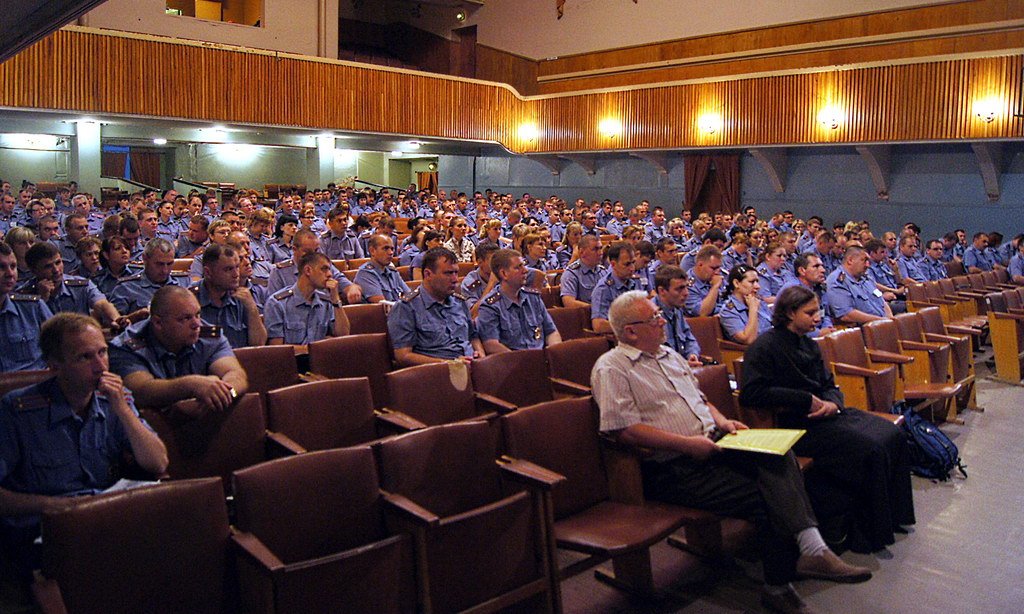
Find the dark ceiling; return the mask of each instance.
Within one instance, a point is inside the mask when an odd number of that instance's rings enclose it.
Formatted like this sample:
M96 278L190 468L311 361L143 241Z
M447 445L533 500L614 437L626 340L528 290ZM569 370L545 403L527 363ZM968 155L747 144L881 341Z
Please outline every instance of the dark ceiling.
M104 2L106 0L65 0L61 1L31 0L3 0L0 12L0 62L5 61L20 51Z

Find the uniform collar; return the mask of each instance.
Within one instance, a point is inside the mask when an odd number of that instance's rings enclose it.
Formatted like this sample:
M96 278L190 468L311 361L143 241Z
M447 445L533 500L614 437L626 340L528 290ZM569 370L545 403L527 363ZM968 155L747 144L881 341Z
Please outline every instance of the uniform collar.
M55 377L41 383L38 388L50 401L48 420L48 425L52 426L69 419L77 418L65 397ZM82 420L86 420L93 416L102 419L106 419L106 411L98 401L97 393L94 393L90 400L90 409Z

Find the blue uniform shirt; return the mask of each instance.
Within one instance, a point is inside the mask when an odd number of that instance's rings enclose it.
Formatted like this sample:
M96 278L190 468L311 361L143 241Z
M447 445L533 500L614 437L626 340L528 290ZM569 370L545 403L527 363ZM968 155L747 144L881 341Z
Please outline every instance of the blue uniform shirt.
M43 382L11 392L0 401L0 486L14 492L52 496L71 496L97 493L111 486L117 477L115 472L125 451L131 451L131 446L124 427L105 396L95 393L85 417L79 417L68 404L54 377ZM4 517L3 521L10 526L28 527L38 523L38 515ZM129 394L128 402L134 412L135 408Z
M227 340L220 332L219 328L208 325L204 322L197 342L175 354L166 349L154 336L148 318L134 324L109 342L110 369L122 377L141 371L147 371L158 379L172 379L188 375L209 375L209 367L218 360L234 355Z
M202 281L189 289L195 294L201 308L201 316L202 320L212 325L220 327L222 335L226 337L231 347L236 348L249 346L248 333L248 313L242 303L229 293L222 301L222 306L218 307L214 303L206 285Z
M110 301L121 314L128 314L143 308L148 308L153 296L159 288L169 284L175 284L186 288L190 285L188 273L183 271L173 271L164 283L153 282L144 272L121 278L111 291L109 295Z
M666 237L668 234L667 229L664 225L658 226L651 224L645 227L644 234L645 240L655 243L662 238Z
M287 289L274 294L268 299L265 308L265 322L268 332L268 338L282 338L285 344L306 345L326 338L332 334L335 320L334 309L327 297L315 290L308 302L295 285Z
M598 281L592 292L591 309L591 319L607 319L610 306L615 298L628 291L641 289L639 281L635 276L623 281L617 278L609 268Z
M922 261L907 257L901 254L896 260L901 276L905 280L911 280L919 282L929 281L928 273L926 272Z
M141 269L135 266L127 265L121 275L114 275L107 267L102 267L98 273L90 280L95 284L99 291L109 298L114 288L120 279L124 277L129 277L140 273Z
M662 303L659 298L655 297L654 302L661 310L666 321L665 328L666 340L665 344L671 347L685 358L694 355L700 356L700 346L685 319L685 314L681 308L671 308Z
M519 303L510 300L496 287L484 300L479 311L477 325L481 341L496 339L510 350L537 349L545 347L545 340L548 335L556 331L552 318L548 313L537 289L523 287L519 292Z
M338 236L332 231L328 231L321 235L320 240L321 251L331 259L336 260L342 259L347 260L355 259L364 257L362 248L356 235L351 231L347 231L344 236Z
M358 270L355 277L355 281L363 290L364 297L368 298L373 296L382 295L387 301L397 301L406 293L410 291L408 286L394 266L390 264L385 267L379 267L375 262L371 261L363 264Z
M438 302L421 287L405 295L392 309L388 318L388 327L393 346L397 348L410 348L414 353L446 359L473 356L472 340L478 338L475 325L470 315L468 303L463 295L456 294Z
M414 244L410 244L402 250L401 254L399 257L399 266L411 266L416 257L423 253L418 246Z
M867 273L863 276L874 282L890 288L896 288L898 285L896 281L895 276L888 262L877 262L869 260L869 265ZM831 278L831 273L828 277Z
M52 313L71 312L89 315L94 305L98 302L106 299L93 282L77 276L64 276L62 284L55 290L46 303Z
M994 267L994 260L991 254L987 253L987 250L979 250L972 245L965 249L963 255L963 262L965 269L969 270L970 267L976 267L983 271L991 271Z
M841 267L828 276L826 283L826 293L831 307L833 320L839 319L855 309L871 315L885 317L885 302L880 291L868 274L863 274L859 280L845 272L845 268Z
M780 291L786 286L789 281L795 279L793 275L783 267L773 272L765 262L756 267L760 282L759 296L765 298L777 296Z
M460 287L461 294L465 296L470 305L473 305L481 299L487 283L480 277L479 267L469 272L463 280Z
M1008 272L1011 277L1016 276L1024 276L1024 257L1019 253L1011 257L1008 268Z
M696 317L701 315L700 310L701 304L711 291L711 280L705 281L700 279L695 275L690 275L692 283L683 309L687 317ZM719 286L715 307L709 315L713 315L719 311L723 300L722 293L722 286Z
M78 257L75 249L75 245L66 239L60 239L55 242L61 255L65 270L72 271L80 267L81 263Z
M948 277L948 273L943 262L935 259L930 256L927 256L918 262L918 264L926 276L928 281L934 281Z
M294 260L291 259L275 263L274 269L270 274L267 285L268 296L272 296L282 290L289 288L297 282L298 276L298 267ZM342 292L353 283L339 270L331 263L332 277L339 282L339 290Z
M748 260L746 256L750 254L749 250L746 255L741 255L731 246L722 251L722 274L727 275L735 266L743 264L748 264ZM690 262L690 268L692 268L692 259Z
M0 306L0 339L3 343L3 349L0 353L0 372L41 369L45 368L39 344L40 326L53 315L49 308L37 295L27 294L11 294L1 297L4 302Z
M737 341L736 334L744 330L749 321L749 309L743 300L735 296L731 296L725 301L718 314L723 328L728 338ZM772 314L771 307L761 300L758 310L758 336L772 327L771 322Z

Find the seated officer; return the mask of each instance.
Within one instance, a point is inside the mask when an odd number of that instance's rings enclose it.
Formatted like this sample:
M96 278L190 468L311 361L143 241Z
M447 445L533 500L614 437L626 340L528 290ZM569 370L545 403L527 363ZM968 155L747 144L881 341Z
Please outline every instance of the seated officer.
M705 399L689 366L679 354L665 346L664 323L655 305L641 292L628 292L614 301L608 315L619 344L598 360L591 375L594 396L600 410L600 430L629 445L654 449L654 454L645 459L641 466L644 494L648 498L753 521L760 538L765 582L762 602L774 611L810 612L789 582L795 575L842 582L860 582L871 578L870 570L845 563L828 548L821 535L793 452L780 456L722 451L710 437L715 429L729 433L748 428L740 422L728 419Z
M467 360L484 356L484 352L465 297L455 292L458 286L458 264L455 254L444 248L433 248L424 253L423 266L424 278L420 287L404 296L392 309L388 318L388 327L397 363L403 367L455 359Z
M320 246L315 234L307 230L300 230L295 233L292 243L292 258L278 262L274 265L274 269L270 275L267 286L268 293L272 295L290 287L296 283L299 275L298 263L306 254L318 251ZM363 298L362 290L360 286L351 282L346 276L329 262L333 278L338 282L339 288L348 304L357 304L362 302Z
M666 344L685 358L690 366L695 368L702 366L699 344L686 321L683 309L689 292L690 282L686 274L679 266L665 264L656 269L654 286L656 294L653 301L660 310L665 323Z
M928 281L936 281L948 277L948 272L942 259L943 258L944 248L941 241L933 239L926 242L926 249L924 257L919 262L919 266L926 276Z
M861 324L879 319L892 318L892 313L881 292L867 274L867 255L864 249L854 246L846 249L842 265L830 274L826 281L826 295L831 305L833 321L837 321L850 324Z
M34 245L26 254L26 260L36 280L32 287L27 290L40 296L46 303L52 313L69 312L79 313L84 315L97 314L103 325L119 329L123 328L130 323L127 318L122 317L115 308L91 281L77 276L65 277L63 260L56 246L48 242L42 242Z
M52 312L39 296L31 294L12 294L18 280L17 259L10 245L0 241L0 342L3 346L0 356L0 372L43 369L45 365L38 343L40 328L44 322L52 316Z
M492 273L490 258L501 248L493 243L483 242L476 246L474 253L477 267L470 271L463 280L460 287L461 293L467 300L472 307L471 312L476 313L478 305L485 295L489 294L498 283L498 278Z
M208 226L209 244L227 245L232 229L230 223L223 220L212 221ZM189 270L189 274L192 282L197 282L203 275L203 251L201 250L193 256L193 261Z
M149 316L148 308L152 298L157 290L168 285L175 285L183 288L188 285L189 275L184 271L173 271L174 249L172 244L162 239L153 239L147 243L142 255L144 268L142 272L121 278L110 293L110 300L119 313L124 314L132 321L136 322Z
M794 265L796 272L796 277L790 280L783 289L797 285L801 285L811 290L817 296L821 312L821 318L814 330L810 332L808 336L817 337L827 335L835 330L831 317L831 308L825 289L826 272L825 268L817 254L811 253L802 253L797 259Z
M921 261L918 256L918 238L913 235L906 235L901 238L899 245L899 254L896 259L896 263L898 267L904 284L929 281L929 277Z
M899 275L900 270L895 260L890 258L885 244L881 240L873 239L865 244L864 249L868 257L868 267L866 276L874 282L875 286L881 293L882 298L886 301L893 313L904 313L906 309L906 299L907 289Z
M699 249L695 257L693 269L690 273L692 277L692 284L684 308L687 317L710 316L717 312L724 297L721 291L723 282L722 270L722 258L721 251L713 245L705 245Z
M61 313L46 322L39 333L40 351L55 376L45 381L7 394L0 403L0 527L5 555L15 557L15 566L25 573L32 568L32 542L38 536L40 513L67 505L67 497L95 494L109 487L116 481L118 466L129 452L140 468L154 475L164 473L168 463L167 452L159 437L141 420L120 377L109 371L107 345L98 322L81 314Z
M330 260L350 260L364 257L363 251L355 232L348 228L348 213L344 208L336 207L328 212L327 221L329 229L320 236L320 249Z
M391 238L386 235L376 234L369 237L367 244L370 260L362 265L357 272L354 280L363 290L367 302L372 303L386 302L394 304L400 297L411 290L393 264L394 245Z
M601 241L593 235L583 235L579 241L578 248L579 258L566 266L560 281L560 293L563 306L567 308L586 307L591 307L593 292L599 281L606 274L607 268L602 264Z
M988 248L990 241L988 235L983 232L978 232L972 237L973 244L964 250L963 257L963 263L968 273L979 273L993 270L996 265L995 260Z
M300 273L294 285L271 296L265 305L265 318L270 345L283 344L305 345L331 336L344 336L349 334L349 321L343 309L337 280L332 277L332 267L329 259L320 252L312 251L304 254L298 265Z
M526 287L527 268L521 255L517 250L501 249L491 257L492 274L497 276L500 283L482 302L477 321L477 329L485 350L489 354L524 349L538 349L561 342L562 340L536 289Z
M635 274L636 249L626 241L612 243L607 252L607 257L611 267L598 281L592 295L591 310L592 326L593 330L599 333L611 333L612 330L608 322L608 310L613 300L625 292L641 288Z
M200 303L202 320L219 328L233 348L264 345L267 340L267 332L260 316L260 310L252 293L248 288L240 286L240 256L234 247L212 243L202 254L203 276L199 283L190 288Z
M189 290L170 283L154 292L148 318L133 325L110 341L111 369L120 375L134 394L137 403L144 407L161 408L185 399L194 398L200 402L200 410L225 410L237 397L249 390L246 373L235 357L227 340L217 327L204 325L200 316L201 308L195 297Z

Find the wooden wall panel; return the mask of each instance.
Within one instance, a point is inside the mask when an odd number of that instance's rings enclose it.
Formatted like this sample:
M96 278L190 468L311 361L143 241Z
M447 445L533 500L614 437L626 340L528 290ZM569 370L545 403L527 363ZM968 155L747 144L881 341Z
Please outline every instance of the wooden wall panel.
M521 97L499 84L412 73L328 61L233 50L180 42L166 42L73 30L60 31L0 66L0 106L276 125L496 141L519 153L649 149L738 148L769 145L927 141L1024 138L1021 119L1011 117L1020 100L1022 57L1018 55L797 74L551 97ZM823 128L816 119L821 107L831 104L841 108L841 121L835 130ZM989 124L974 116L977 100L994 98L998 116ZM725 120L721 130L709 135L697 128L700 116L717 112ZM598 133L597 125L604 117L620 121L623 132L611 138ZM542 133L534 142L522 140L518 127L525 122L534 123Z
M483 45L476 44L477 60L476 77L484 80L508 83L524 96L530 96L537 93L538 62L534 60Z

